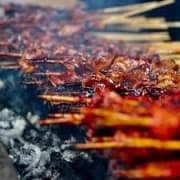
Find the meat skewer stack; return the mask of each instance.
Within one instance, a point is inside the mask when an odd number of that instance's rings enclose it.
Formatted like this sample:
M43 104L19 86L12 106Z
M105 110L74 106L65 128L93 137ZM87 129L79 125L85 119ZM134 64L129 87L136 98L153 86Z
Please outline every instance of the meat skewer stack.
M116 177L144 178L159 177L180 177L178 170L180 166L179 154L180 150L179 132L180 120L179 108L180 96L179 56L180 50L180 43L169 41L168 27L178 27L180 22L166 22L164 18L148 18L138 14L173 3L173 0L166 0L158 2L151 2L123 7L103 9L89 12L77 7L71 10L56 10L52 8L42 8L33 6L5 5L1 7L5 14L0 20L0 68L21 70L24 74L24 83L28 85L36 85L42 92L39 97L49 102L57 111L50 114L47 119L40 121L40 124L62 124L84 125L87 130L88 143L72 145L78 149L95 149L106 157L110 157L110 168ZM117 30L120 26L124 33L110 33L105 31L112 27ZM156 30L154 33L136 33L141 29ZM62 107L64 103L71 106L65 113ZM118 168L122 161L126 164L127 168ZM133 20L137 22L136 28L132 25ZM126 30L130 30L132 34L127 34ZM158 26L160 30L166 30L163 32L157 31Z
M79 101L88 102L88 105L79 109L79 112L66 114L59 113L51 114L49 118L41 121L40 124L71 124L78 125L82 124L87 128L88 142L84 144L76 144L75 147L79 149L97 149L101 155L111 158L112 171L116 177L145 178L176 178L180 176L178 169L180 166L179 154L180 150L179 130L180 124L179 102L180 98L180 93L177 91L161 95L158 100L153 100L152 98L141 96L136 97L134 96L127 96L123 98L116 93L105 88L104 90L98 90L95 96L90 101L87 99L79 99ZM127 166L127 169L117 169L123 161ZM75 102L77 102L77 98L74 98Z

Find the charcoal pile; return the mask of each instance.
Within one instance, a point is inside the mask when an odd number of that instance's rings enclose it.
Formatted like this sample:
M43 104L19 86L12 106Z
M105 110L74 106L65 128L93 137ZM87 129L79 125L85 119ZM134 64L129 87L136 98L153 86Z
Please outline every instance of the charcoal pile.
M175 178L180 176L177 170L180 166L179 153L180 148L179 135L180 120L179 107L180 96L179 92L180 86L179 61L179 42L163 42L170 39L167 32L159 32L132 35L120 34L117 42L112 40L118 36L106 33L106 28L117 23L117 15L110 16L107 12L111 14L116 9L97 10L93 12L77 7L70 10L59 10L52 8L9 4L0 6L2 12L0 16L0 102L0 140L6 145L9 156L12 160L19 179L25 180L32 179L50 179L54 180L63 179L71 180L90 179L117 179L121 177L130 178ZM120 16L122 27L129 28L133 18L137 18L139 27L142 22L149 22L143 26L156 29L153 25L154 19L138 17L130 17L138 14L139 7L145 10L148 4L149 9L163 6L171 3L169 0L156 3L142 4L132 10L131 6L124 10Z
M6 159L2 159L2 163L9 163L10 164L7 169L11 168L9 177L7 170L0 176L4 179L14 178L25 179L84 179L87 173L89 173L89 179L93 178L93 174L99 173L103 179L104 173L102 167L106 168L104 161L99 159L99 161L94 161L90 154L83 152L68 150L69 145L67 144L78 142L84 142L85 134L83 130L78 128L67 128L66 126L60 127L41 127L36 124L38 120L46 116L49 109L49 105L45 105L42 101L37 98L37 93L34 88L28 88L24 85L20 84L23 78L21 73L15 72L11 70L6 71L1 71L1 92L0 99L1 103L0 112L0 139L6 146L9 156L12 160L17 173L16 173L12 166L12 162ZM93 167L95 163L100 165L98 169L94 169ZM1 157L3 157L4 152L3 147L2 150ZM4 157L7 158L7 153Z

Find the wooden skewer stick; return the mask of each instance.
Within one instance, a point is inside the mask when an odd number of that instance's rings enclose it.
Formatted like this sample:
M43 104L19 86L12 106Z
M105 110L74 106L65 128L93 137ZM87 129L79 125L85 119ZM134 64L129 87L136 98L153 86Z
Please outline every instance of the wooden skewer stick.
M50 95L46 94L48 95L41 95L37 96L47 101L53 102L53 101L58 102L62 102L75 103L85 102L84 103L86 102L87 104L90 100L90 98L84 97L85 98L81 97L66 96L60 95Z
M77 102L78 102L81 100L77 97L66 96L52 95L40 95L37 97L39 97L45 100L50 101L61 101L59 102L64 101L66 101L71 103L74 102L72 103Z
M178 22L168 22L168 27L171 28L180 28L180 21L176 21Z
M19 64L17 62L9 61L1 61L0 64L0 68L3 69L16 69L20 68Z
M51 61L65 59L69 58L72 59L72 56L68 55L58 55L58 58L57 56L53 57L53 56L48 57L46 56L39 58L31 58L25 57L26 60L33 61L35 60L36 61L42 62Z
M150 5L155 4L157 3L155 2L144 2L146 3L141 3L133 4L129 5L119 6L101 9L95 12L100 13L114 13L121 12L130 11L136 9L143 8Z
M21 53L10 53L0 52L0 57L3 56L11 57L15 57L19 58L23 56L23 54Z
M179 54L180 52L180 42L163 42L159 43L148 43L141 46L142 45L139 45L141 49L142 48L146 47L149 51L154 51L154 52L159 54L164 53L172 53Z
M63 64L63 60L60 60L60 59L52 59L52 60L49 60L49 59L44 59L44 60L29 60L31 63L36 63L37 65L38 63L41 64L41 63L46 63L46 64ZM27 59L28 60L28 59Z
M110 142L114 140L114 137L112 136L105 136L101 137L93 137L91 138L91 142Z
M165 55L160 55L160 58L163 59L171 59L175 60L175 61L178 65L180 62L180 54L176 55L177 54L163 54Z
M121 126L143 126L147 127L151 126L151 117L146 116L142 117L138 116L132 116L124 113L118 112L111 110L100 108L94 108L91 113L93 116L94 114L96 118L97 116L98 121L98 125L110 127ZM89 110L84 109L83 108L82 113L88 113ZM99 118L101 117L102 119Z
M104 38L106 39L118 41L118 40L123 41L132 42L136 42L140 41L145 42L143 41L148 42L161 41L165 41L170 40L170 36L169 36L168 32L151 33L144 33L140 34L132 33L117 33L101 32L94 32L90 34L92 35L100 38Z
M163 17L149 18L148 18L144 16L140 16L127 18L125 17L121 17L121 15L116 15L112 14L114 15L100 17L101 23L106 26L118 25L123 26L127 25L131 26L135 26L135 24L136 24L140 26L141 25L142 26L147 24L148 25L154 24L159 25L163 24L163 26L166 22L166 21Z
M150 148L164 150L180 150L180 141L176 140L168 140L164 141L156 139L148 138L125 138L119 141L120 142L115 141L109 142L91 142L83 144L74 144L75 148L80 149L99 149L116 148Z
M14 70L19 68L19 66L15 65L1 66L0 64L0 69L5 69L3 70L7 69L6 70L10 69Z
M80 125L82 120L84 117L84 115L74 113L70 114L57 114L53 115L51 114L50 116L58 117L56 118L48 118L44 120L39 121L39 124L43 125L52 124L65 124L69 123L71 124Z
M30 85L41 85L45 82L41 81L30 81L26 82L28 81L24 82L26 81L22 82L23 84Z
M127 49L136 50L134 51L140 50L144 52L145 53L157 54L161 55L168 54L173 54L175 55L180 54L180 42L176 41L178 42L173 41L175 42L156 42L150 43L152 42L140 43L136 43L138 42L131 44L133 43L126 43L126 47Z
M153 22L148 21L150 22L146 21L148 22L138 23L138 22L134 24L135 23L127 23L127 24L125 23L123 24L119 27L116 26L116 29L127 30L135 31L145 29L151 30L149 29L157 30L155 29L160 30L165 30L169 28L180 28L180 22L160 22L158 23L154 21L155 22L151 21Z
M142 13L155 9L160 8L167 5L171 4L175 2L174 0L163 0L165 1L157 2L151 2L139 4L135 4L126 6L117 7L113 8L109 8L101 10L99 12L104 13L122 13L118 15L122 18L120 19L125 18L137 15L138 14ZM103 15L102 13L101 16ZM114 15L116 14L112 14Z
M93 115L99 120L94 123L98 123L98 126L108 127L121 126L138 126L149 127L153 124L151 122L151 117L147 117L131 116L123 113L110 111L101 109L94 109L91 113L91 115ZM66 116L60 117L63 115L59 114L51 115L51 117L55 117L57 119L51 119L53 118L43 120L39 123L42 124L58 124L68 122L72 122L72 124L77 124L76 121L80 122L79 123L84 119L81 118L84 118L84 113L88 113L89 110L84 109L79 111L81 111L81 114L75 114L75 119L73 113L71 114L66 114Z
M18 65L18 63L17 62L9 61L2 61L1 59L0 64L0 66L9 66L10 64L10 66L14 65Z
M41 125L45 125L56 124L66 124L70 123L71 124L75 124L75 121L72 122L72 121L68 119L61 117L63 118L56 120L58 119L52 119L48 118L44 120L42 120L38 123ZM81 123L76 124L78 125Z
M64 73L58 72L36 72L32 74L35 76L52 76L50 75L55 76L60 76Z
M140 13L141 13L151 10L155 9L168 5L175 2L173 1L175 0L165 0L161 2L151 2L141 3L129 5L117 7L106 8L101 10L96 11L102 13L99 15L102 15L108 13L109 16L109 12L110 13L123 13L119 15L121 15L121 20L123 15L123 17L127 17L139 14ZM116 14L112 14L114 15Z
M148 11L163 7L164 6L170 5L171 4L175 2L175 0L163 0L165 1L156 2L156 4L151 4L148 6L146 6L143 8L136 9L129 12L127 12L123 14L122 13L122 17L128 17L143 13Z
M55 113L47 115L52 118L61 118L65 116L65 114L59 113ZM69 117L69 114L68 115Z

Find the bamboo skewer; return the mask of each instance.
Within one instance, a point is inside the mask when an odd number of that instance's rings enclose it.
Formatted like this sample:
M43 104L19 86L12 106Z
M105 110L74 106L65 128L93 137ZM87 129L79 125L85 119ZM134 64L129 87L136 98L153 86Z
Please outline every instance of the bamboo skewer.
M122 6L118 7L105 8L97 11L97 12L102 14L106 14L121 13L121 17L125 17L134 16L138 14L142 13L159 8L161 8L161 7L169 5L175 2L174 0L163 0L165 1L157 2L148 2L135 4Z
M171 28L180 28L180 21L177 21L173 22L168 22L168 27Z
M121 126L139 126L148 127L152 126L151 119L151 118L147 116L142 117L136 116L131 116L124 113L119 112L115 112L104 109L93 109L93 112L92 110L91 115L96 117L97 120L98 118L98 125L110 127ZM77 120L80 124L82 120L83 122L84 115L82 114L86 113L84 114L88 113L89 110L87 109L88 110L84 109L86 110L82 110L81 114L75 114L75 117L73 113L71 114L58 114L56 113L55 115L51 114L51 118L52 117L57 119L48 118L44 120L40 121L40 124L58 124L68 122L72 122L72 124L77 124Z
M117 13L121 12L128 11L136 9L143 8L150 5L155 4L157 3L155 2L146 2L144 3L140 3L128 5L121 6L117 7L113 7L101 9L96 12L101 13L109 13L107 14L112 13Z
M10 53L0 52L0 57L3 56L12 57L19 58L23 56L23 54L21 53Z
M147 127L151 126L151 118L147 116L142 117L136 116L131 116L124 113L118 112L112 110L100 108L94 108L91 113L91 114L96 116L97 117L98 121L98 124L101 125L110 127L113 126L132 126L143 126ZM87 108L87 112L86 112L86 108L85 110L81 111L86 113L88 113L89 110ZM102 120L98 119L100 117L102 117Z
M22 82L23 84L30 85L41 85L45 82L41 81L27 81L25 82L26 81Z
M35 76L52 76L50 75L56 76L60 76L63 74L59 72L36 72L32 74Z
M137 5L129 5L124 7L126 8L121 7L109 8L103 10L99 16L102 22L100 22L106 26L111 26L114 24L120 24L121 28L119 29L130 30L149 29L158 29L165 30L169 28L179 28L180 26L180 22L166 22L164 18L147 18L143 16L138 16L134 17L134 15L154 9L163 7L172 3L174 3L174 0L163 0L165 1L157 2L144 3ZM110 14L107 12L116 12Z
M10 69L15 70L15 69L19 69L19 66L17 65L12 65L4 66L0 65L0 68L5 70L6 68L6 70Z
M180 42L176 41L178 42L174 41L175 42L169 41L171 42L157 42L149 43L135 44L133 46L135 46L139 48L144 49L144 48L151 52L154 52L158 54L169 53L179 54L180 52ZM129 45L127 43L127 46L132 46L132 45L133 44L129 44Z
M118 25L120 24L122 26L127 25L131 26L130 25L134 26L132 25L138 24L136 25L147 24L149 25L154 24L159 25L167 23L166 22L166 20L162 17L150 18L144 17L146 16L141 16L133 17L129 18L121 17L121 15L115 14L107 16L105 16L100 18L102 24L106 26ZM137 23L134 23L135 22Z
M138 50L144 51L144 54L157 54L159 55L161 59L172 59L177 63L175 64L179 64L180 56L180 42L176 41L178 42L174 41L176 42L157 42L149 43L151 42L143 43L134 43L132 46L132 43L126 43L126 47L127 49L131 49L135 51L140 51Z
M53 118L48 118L44 120L42 120L38 123L42 125L49 124L64 124L68 123L72 124L79 125L84 117L84 115L74 113L70 114L65 114L55 113L57 114L53 114L49 115ZM56 118L56 119L54 118L55 116Z
M78 149L98 149L115 148L149 148L165 150L180 150L180 141L176 140L170 140L162 141L157 139L147 138L124 138L126 139L121 139L118 143L117 141L107 142L95 142L83 144L75 144L74 147Z
M87 104L90 100L90 98L76 97L69 96L57 95L39 95L39 97L43 99L48 101L52 102L56 101L54 102L62 102L75 103L86 102Z
M169 28L180 28L180 22L161 22L157 23L156 21L148 22L148 18L146 22L138 23L137 21L136 24L132 23L128 23L128 22L121 25L120 27L116 26L115 29L127 30L130 31L130 30L133 31L141 30L145 29L150 30L167 30Z
M0 67L14 66L17 66L19 64L17 62L7 61L1 61L0 63Z
M154 42L165 41L170 40L170 37L168 33L167 32L153 33L144 33L140 34L134 33L117 33L101 32L94 32L92 33L91 34L91 35L97 37L111 40L118 41L118 40L128 42L136 42L140 41L145 42L143 41L148 42Z
M164 6L170 5L171 4L175 2L174 0L163 0L165 1L157 2L155 3L157 4L151 4L148 6L146 6L143 8L136 9L129 12L127 12L123 14L122 13L122 17L128 17L143 13L148 11L163 7Z
M47 101L54 102L52 101L57 102L65 101L71 103L77 103L84 102L89 103L91 102L91 98L87 97L83 96L85 97L77 96L67 96L63 95L43 94L44 95L39 95L38 97L43 99ZM110 113L114 111L109 111L105 109L101 108L99 109L95 109L95 111L93 111L93 113L98 115L98 113L103 115L103 113L106 115L113 115ZM134 100L126 100L124 103L129 106L135 107L140 103ZM57 113L56 116L52 116L55 114L51 114L52 117L57 117L58 114ZM62 114L60 114L59 113L60 117L62 117ZM36 82L31 82L34 83ZM85 112L87 111L82 111Z

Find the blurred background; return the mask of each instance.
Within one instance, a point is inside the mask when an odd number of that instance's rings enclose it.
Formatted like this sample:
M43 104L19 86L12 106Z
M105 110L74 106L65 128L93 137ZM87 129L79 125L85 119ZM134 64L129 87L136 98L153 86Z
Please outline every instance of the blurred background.
M176 0L175 3L165 7L151 11L145 14L146 16L150 16L152 17L161 16L165 17L168 21L180 21L180 0ZM122 5L132 4L135 3L150 2L153 0L82 0L82 1L87 3L87 7L90 9L97 9L101 8L117 6ZM173 40L175 41L180 40L180 28L170 28L169 31L171 35L172 39Z
M91 10L96 9L102 8L109 7L124 5L136 3L149 2L151 1L149 0L0 0L0 3L6 3L11 2L15 3L32 4L44 6L49 6L59 8L69 8L74 7L72 6L82 3L80 4L85 4L87 8ZM157 16L161 16L165 17L168 21L176 21L180 20L180 10L179 12L180 6L180 0L176 0L176 2L175 3L165 7L151 11L145 14L147 16L155 17ZM169 31L171 35L172 40L175 41L180 40L180 28L170 28Z

